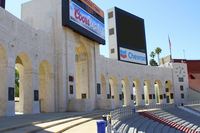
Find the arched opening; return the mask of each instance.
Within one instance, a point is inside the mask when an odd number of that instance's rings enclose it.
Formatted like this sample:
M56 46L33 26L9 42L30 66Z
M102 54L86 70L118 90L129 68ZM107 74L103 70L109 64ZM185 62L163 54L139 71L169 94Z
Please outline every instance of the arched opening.
M39 66L39 98L40 108L40 112L53 112L54 110L54 95L53 84L52 73L52 69L50 65L47 61L42 61Z
M165 82L165 86L166 98L166 103L174 103L174 95L172 89L172 85L170 80L168 80Z
M114 108L115 108L119 106L119 99L118 92L117 79L115 77L111 77L110 79L109 77L109 89L110 87L109 91L110 95L109 93L107 97L112 99L112 101L114 101L113 109Z
M144 83L144 94L143 98L145 102L145 105L149 105L150 101L149 96L150 85L150 81L145 80Z
M78 47L76 47L76 58L75 56L76 64L76 70L75 72L76 76L75 80L76 78L76 98L79 99L88 99L90 98L89 91L89 64L88 55L85 47L83 43L82 45L78 45Z
M162 85L160 81L158 80L157 79L154 83L154 87L155 95L156 104L160 104L163 98L164 98L162 94Z
M126 78L122 80L121 83L122 87L121 85L122 91L122 105L124 106L128 106L130 104L131 92L130 94L129 82L127 78Z
M7 95L7 62L8 64L7 55L5 50L0 44L0 74L1 78L0 83L0 116L4 116L6 114L7 102L7 98L8 100Z
M133 99L134 105L137 105L135 106L139 105L140 101L139 94L139 83L140 85L139 80L134 80L133 83L132 87L133 91Z
M15 113L18 114L25 114L32 113L33 99L32 79L32 64L30 60L27 55L28 54L22 53L16 57L15 66L16 72L15 74L16 78L15 86L17 87L15 90ZM18 83L17 81L18 79Z
M104 76L104 75L101 74L101 94L103 99L106 99L106 80Z

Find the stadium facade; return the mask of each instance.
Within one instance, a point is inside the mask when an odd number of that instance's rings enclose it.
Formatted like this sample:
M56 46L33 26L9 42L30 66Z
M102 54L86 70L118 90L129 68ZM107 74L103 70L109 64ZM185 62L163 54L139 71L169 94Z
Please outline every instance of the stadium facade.
M63 10L65 2L58 0L33 0L22 5L21 20L17 18L2 8L0 6L0 73L1 77L0 84L0 116L13 116L17 111L26 114L31 114L43 112L85 111L89 111L97 109L113 109L124 106L137 106L161 104L178 104L183 103L187 100L188 94L188 78L187 65L183 63L167 63L158 67L125 62L117 59L117 56L110 56L110 59L100 55L100 44L105 42L103 15L101 10L93 3L89 0L67 0L70 11L75 14L68 14L71 19L66 21L66 26L63 21ZM19 72L19 97L15 98L15 79L16 68ZM115 35L110 35L109 40L109 48L117 48ZM108 19L108 28L115 27L112 19ZM90 23L98 24L99 28L89 27ZM88 12L84 10L85 5L90 8ZM93 22L87 20L87 17L91 18ZM80 11L74 10L79 8ZM93 12L93 16L91 16L91 12Z

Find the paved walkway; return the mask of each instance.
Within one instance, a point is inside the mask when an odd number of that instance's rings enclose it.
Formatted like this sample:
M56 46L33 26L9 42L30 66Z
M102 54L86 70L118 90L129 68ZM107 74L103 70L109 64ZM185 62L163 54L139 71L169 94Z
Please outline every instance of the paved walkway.
M0 131L4 129L11 128L18 126L21 126L34 123L38 123L44 121L48 121L56 119L70 117L82 115L87 113L85 112L66 112L64 113L42 113L38 114L24 115L19 115L8 117L0 117Z
M97 129L96 120L92 120L92 121L87 122L78 126L72 128L64 132L65 133L97 133Z

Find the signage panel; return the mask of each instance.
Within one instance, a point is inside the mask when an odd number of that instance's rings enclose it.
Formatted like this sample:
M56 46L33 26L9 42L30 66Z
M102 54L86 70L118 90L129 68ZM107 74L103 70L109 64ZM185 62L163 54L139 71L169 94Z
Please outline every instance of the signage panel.
M146 64L146 54L144 53L133 50L128 49L120 47L120 51L119 49L120 53L120 60L124 61L137 63L142 64Z
M100 44L105 44L105 33L104 16L103 11L99 8L92 2L87 0L62 0L62 25L70 28L84 36L99 43Z
M146 41L145 32L144 19L138 17L125 11L115 7L115 11L116 27L118 54L118 60L134 63L138 64L147 65L147 54Z
M88 30L94 34L98 36L103 39L105 39L104 28L104 24L88 13L83 9L72 1L70 0L70 20L76 23L82 27Z

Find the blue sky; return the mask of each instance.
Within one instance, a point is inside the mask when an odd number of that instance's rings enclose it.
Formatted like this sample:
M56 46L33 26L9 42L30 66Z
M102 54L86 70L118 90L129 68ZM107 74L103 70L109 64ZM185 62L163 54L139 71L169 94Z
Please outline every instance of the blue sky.
M146 37L148 56L149 58L149 53L153 50L158 46L162 49L161 57L169 54L168 34L169 34L172 46L172 52L173 58L184 58L184 50L186 59L200 59L200 13L199 15L200 10L199 5L200 7L200 0L191 0L193 1L187 0L105 0L93 0L94 4L95 3L106 12L106 10L114 6L116 6L120 8L138 16L145 20L145 27ZM21 3L25 2L30 0L6 0L6 9L10 12L16 16L20 18L21 7ZM108 42L105 46L101 46L101 54L108 56ZM107 36L107 29L106 34Z

